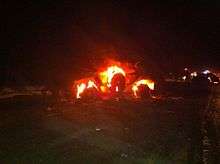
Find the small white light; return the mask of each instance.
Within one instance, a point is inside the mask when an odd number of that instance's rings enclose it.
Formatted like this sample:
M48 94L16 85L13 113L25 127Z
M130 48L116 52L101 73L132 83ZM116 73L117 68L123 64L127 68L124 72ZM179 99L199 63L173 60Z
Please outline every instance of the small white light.
M210 71L208 70L206 70L201 73L206 74L210 73Z
M118 86L116 86L116 92L120 91L119 90Z

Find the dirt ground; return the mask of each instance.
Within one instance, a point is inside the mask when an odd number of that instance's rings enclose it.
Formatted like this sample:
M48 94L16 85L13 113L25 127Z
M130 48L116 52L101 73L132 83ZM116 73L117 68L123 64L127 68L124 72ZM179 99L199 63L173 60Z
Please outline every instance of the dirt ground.
M147 163L173 163L177 164L186 163L219 163L219 136L220 120L219 116L220 110L220 105L219 88L214 88L212 94L207 96L202 95L200 96L196 95L182 98L176 97L156 100L138 101L130 101L126 100L116 101L100 101L77 104L60 104L52 107L51 109L41 104L34 103L22 104L14 104L6 108L5 104L1 106L0 125L0 163L8 164L23 163L21 164L40 163L78 163L82 164L99 163L132 163L136 164Z

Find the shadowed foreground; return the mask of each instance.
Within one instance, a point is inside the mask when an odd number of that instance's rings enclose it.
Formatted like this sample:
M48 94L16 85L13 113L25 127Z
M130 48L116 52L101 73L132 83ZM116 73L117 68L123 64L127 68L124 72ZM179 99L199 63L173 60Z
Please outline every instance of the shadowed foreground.
M45 106L34 103L24 104L2 105L0 119L0 159L1 163L218 163L218 153L219 116L219 91L214 88L213 94L206 96L194 96L186 98L169 98L161 100L150 100L142 102L117 101L99 102L93 102L75 105L60 104L50 110L46 110Z

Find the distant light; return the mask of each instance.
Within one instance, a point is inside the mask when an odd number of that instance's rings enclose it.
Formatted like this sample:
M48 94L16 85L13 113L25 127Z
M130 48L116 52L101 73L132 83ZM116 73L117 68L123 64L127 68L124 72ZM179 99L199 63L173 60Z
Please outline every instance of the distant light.
M209 76L208 79L211 83L212 81L210 77Z
M183 76L182 79L185 80L186 80L186 76Z
M220 82L214 82L214 84L218 84Z
M184 71L188 71L188 68L184 68Z
M210 71L208 70L206 70L201 73L206 74L210 73Z
M197 76L197 72L193 72L190 74L192 77L196 77Z

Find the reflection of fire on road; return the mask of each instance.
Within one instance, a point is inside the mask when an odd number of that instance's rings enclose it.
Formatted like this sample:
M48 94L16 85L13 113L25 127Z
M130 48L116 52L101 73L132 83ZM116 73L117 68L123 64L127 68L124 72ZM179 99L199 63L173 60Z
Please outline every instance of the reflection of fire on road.
M117 62L117 64L113 63L101 69L100 71L96 72L94 77L82 79L75 82L76 97L77 99L82 98L82 96L88 91L86 90L91 90L93 89L98 95L102 97L102 95L109 95L109 97L115 95L121 95L126 93L126 92L130 89L125 89L130 87L127 86L132 86L130 90L133 94L135 98L138 98L138 92L147 92L150 90L154 90L154 81L153 81L149 79L141 79L137 81L136 81L131 78L130 78L129 74L135 72L135 71L128 68L122 65L121 63ZM147 87L147 90L143 90L142 91L141 86L143 86ZM91 92L89 93L93 93L95 92ZM95 95L90 95L93 96Z

